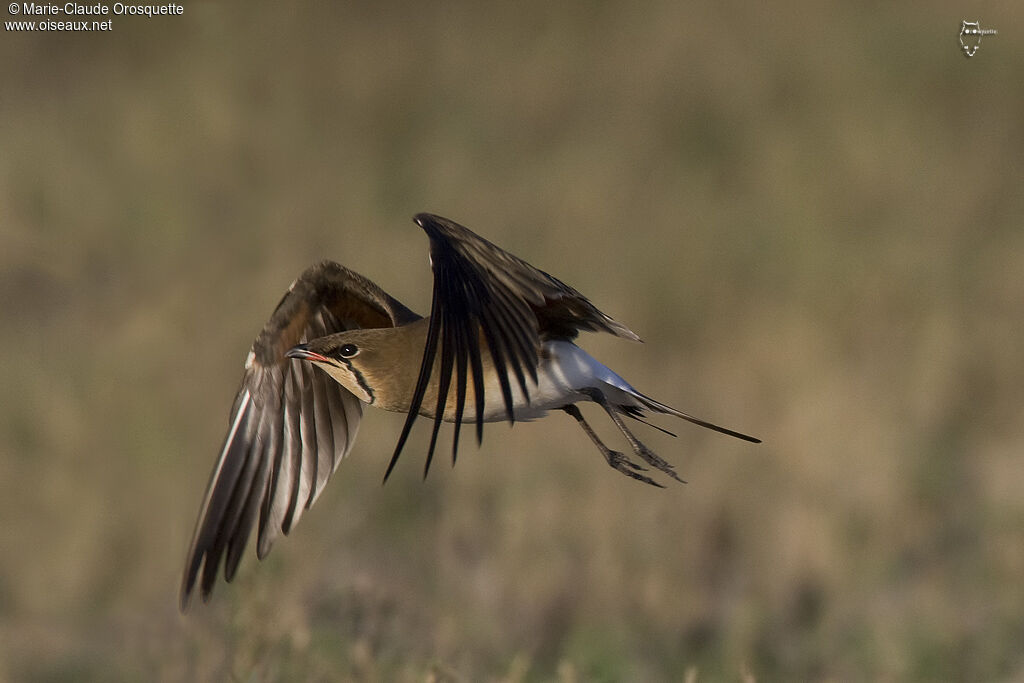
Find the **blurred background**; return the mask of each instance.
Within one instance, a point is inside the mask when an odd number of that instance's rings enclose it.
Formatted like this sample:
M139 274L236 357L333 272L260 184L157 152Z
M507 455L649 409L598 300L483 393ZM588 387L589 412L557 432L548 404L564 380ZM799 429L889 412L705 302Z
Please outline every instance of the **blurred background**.
M379 2L370 7L184 1L183 16L114 18L111 33L5 33L0 47L0 386L0 681L194 681L1021 680L1024 676L1024 328L1024 93L1020 3L775 3L581 2L508 4ZM638 433L690 482L656 491L613 472L568 417L488 430L479 451L467 438L458 467L437 466L421 479L426 429L422 422L388 486L379 485L403 418L369 410L356 449L303 522L260 564L251 549L236 580L181 617L176 598L184 555L249 345L292 279L316 259L331 258L360 271L424 314L431 298L425 236L410 220L419 210L446 214L576 287L643 337L644 345L588 334L580 342L643 391L686 411L764 438L759 447L665 419L677 440L640 426ZM969 61L956 40L964 18L998 30ZM591 409L599 433L618 444L616 430Z

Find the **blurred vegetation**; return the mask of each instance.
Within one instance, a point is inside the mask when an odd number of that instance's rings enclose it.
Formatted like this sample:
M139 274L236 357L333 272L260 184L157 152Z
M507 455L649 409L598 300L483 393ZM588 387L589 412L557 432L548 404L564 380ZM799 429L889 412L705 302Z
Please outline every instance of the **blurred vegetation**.
M1021 680L1024 676L1024 328L1024 95L1020 5L965 17L963 4L715 3L538 2L501 6L385 2L367 6L186 2L183 17L114 18L112 33L6 33L0 45L0 339L7 350L0 359L0 681L364 680ZM610 471L568 417L488 431L482 448L421 482L423 440L411 445L388 486L379 484L401 417L368 411L357 446L315 508L263 564L248 558L236 580L182 618L176 610L179 570L248 346L292 277L314 260L330 257L365 273L421 313L430 305L426 240L409 218L420 210L448 215L572 284L645 338L643 346L591 334L581 342L644 391L686 411L762 436L759 448L676 423L679 439L645 432L691 483L660 492ZM966 61L955 38L961 20L1000 30Z

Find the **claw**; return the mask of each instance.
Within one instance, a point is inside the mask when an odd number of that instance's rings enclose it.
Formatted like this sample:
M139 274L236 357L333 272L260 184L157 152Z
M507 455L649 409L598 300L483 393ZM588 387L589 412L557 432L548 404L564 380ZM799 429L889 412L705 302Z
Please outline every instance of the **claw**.
M647 469L638 464L633 462L620 452L609 450L604 454L609 465L617 471L637 480L659 488L665 487L648 477L639 473L638 471Z
M688 483L681 479L676 473L672 465L659 456L642 443L637 441L636 453L646 462L681 483Z
M611 451L612 455L621 456L621 463L636 471L648 471L648 468L625 457L622 453L615 451Z

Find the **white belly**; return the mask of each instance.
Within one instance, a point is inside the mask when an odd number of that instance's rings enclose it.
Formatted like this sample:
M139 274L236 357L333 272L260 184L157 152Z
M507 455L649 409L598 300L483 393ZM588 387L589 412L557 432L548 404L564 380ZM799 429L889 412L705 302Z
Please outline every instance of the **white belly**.
M550 410L590 398L581 389L599 389L612 404L641 405L631 396L635 391L626 381L573 343L565 341L546 342L543 349L543 357L537 372L538 380L535 384L527 375L527 386L530 399L527 403L515 374L509 372L509 381L512 392L515 420L527 421L541 417ZM501 421L506 419L504 399L496 376L492 376L485 387L484 421ZM472 421L474 412L468 404L464 421Z

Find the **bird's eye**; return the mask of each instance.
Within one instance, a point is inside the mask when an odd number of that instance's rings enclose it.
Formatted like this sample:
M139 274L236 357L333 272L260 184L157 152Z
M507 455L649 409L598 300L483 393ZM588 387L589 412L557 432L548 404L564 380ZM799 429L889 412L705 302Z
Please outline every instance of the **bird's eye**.
M347 343L342 346L339 350L340 357L349 358L354 356L359 353L359 348L355 344Z

